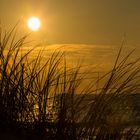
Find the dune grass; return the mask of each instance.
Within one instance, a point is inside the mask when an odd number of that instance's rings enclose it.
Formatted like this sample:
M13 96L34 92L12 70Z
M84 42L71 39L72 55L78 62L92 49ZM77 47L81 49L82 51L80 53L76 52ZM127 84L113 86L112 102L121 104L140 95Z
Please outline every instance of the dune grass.
M83 88L81 85L85 82L86 76L86 72L81 75L80 70L82 66L78 64L75 68L68 67L64 52L57 50L53 50L52 54L42 64L42 51L44 50L39 51L38 56L30 60L30 55L36 48L31 49L26 52L21 54L22 47L26 44L26 40L27 36L23 36L18 40L16 40L16 32L14 27L13 29L3 34L0 31L0 132L10 136L14 136L18 139L36 139L73 140L95 139L96 140L117 140L123 138L127 140L131 140L139 131L139 124L134 128L130 126L126 128L126 125L132 116L135 118L133 103L129 95L139 93L140 85L140 63L139 58L134 61L128 62L129 58L133 52L131 52L121 60L120 59L122 48L120 49L112 70L103 76L97 79L97 81L91 80L90 84ZM103 86L98 89L93 89L93 86L105 79L106 80ZM77 93L79 88L81 93Z

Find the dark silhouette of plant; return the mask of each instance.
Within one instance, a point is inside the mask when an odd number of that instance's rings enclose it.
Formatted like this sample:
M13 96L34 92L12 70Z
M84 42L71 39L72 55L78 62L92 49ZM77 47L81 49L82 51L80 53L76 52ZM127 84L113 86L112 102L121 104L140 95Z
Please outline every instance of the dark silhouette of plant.
M120 61L122 46L119 52L112 70L100 78L99 77L95 83L93 79L86 87L81 86L86 83L86 73L81 73L81 65L78 65L74 68L68 66L65 56L66 54L58 49L54 50L48 55L46 60L44 62L42 54L43 48L38 52L37 57L31 58L30 56L34 54L36 47L32 48L27 51L23 51L22 47L27 44L26 40L27 36L23 36L18 40L16 40L16 33L15 26L13 29L3 34L0 31L0 132L10 136L15 136L14 139L40 139L63 140L61 139L70 140L82 140L87 139L104 140L133 139L139 132L139 124L132 127L134 123L132 116L135 118L137 114L134 110L135 107L132 98L136 93L139 93L140 85L139 80L140 68L139 59L132 61L128 61L133 51L131 52ZM103 80L105 81L102 87L94 89L95 85ZM129 121L131 121L131 125L129 125Z

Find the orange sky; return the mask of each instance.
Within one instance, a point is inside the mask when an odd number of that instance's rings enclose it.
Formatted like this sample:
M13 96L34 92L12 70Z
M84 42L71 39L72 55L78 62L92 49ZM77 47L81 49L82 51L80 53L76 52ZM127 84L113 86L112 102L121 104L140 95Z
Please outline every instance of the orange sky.
M126 37L128 44L139 46L140 44L140 0L72 0L13 0L0 0L0 14L1 24L7 27L14 25L18 20L22 21L20 23L21 28L19 29L23 32L29 32L26 26L26 21L29 16L37 16L41 18L42 22L42 29L38 33L34 33L33 37L34 36L45 42L56 44L60 44L64 43L68 44L71 43L76 44L74 43L81 44L96 44L100 45L109 44L120 44L122 38L124 33L126 33Z

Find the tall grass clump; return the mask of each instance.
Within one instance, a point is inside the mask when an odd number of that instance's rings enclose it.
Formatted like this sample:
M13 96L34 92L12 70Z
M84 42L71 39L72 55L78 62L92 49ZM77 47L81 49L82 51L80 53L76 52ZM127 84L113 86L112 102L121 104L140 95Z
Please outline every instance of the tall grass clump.
M32 48L27 51L24 51L23 47L27 45L26 40L27 36L23 36L18 40L16 40L16 31L14 27L12 30L4 33L0 32L0 134L1 138L6 139L6 138L10 139L14 136L14 139L32 139L70 140L82 140L86 139L104 140L133 139L139 132L139 125L134 124L133 119L137 116L134 112L135 108L133 104L132 96L139 92L140 86L139 78L140 70L140 63L139 59L130 62L129 57L131 56L132 52L120 60L122 49L121 47L112 70L103 76L97 79L97 81L91 79L90 84L86 84L86 73L81 73L81 65L77 65L75 68L69 66L65 56L66 56L65 52L59 50L60 48L48 53L46 60L44 61L42 54L44 53L42 48L35 57L31 57L34 53L36 47ZM105 80L103 86L95 89L96 85ZM88 86L85 87L81 86L84 84ZM132 125L128 125L130 121Z

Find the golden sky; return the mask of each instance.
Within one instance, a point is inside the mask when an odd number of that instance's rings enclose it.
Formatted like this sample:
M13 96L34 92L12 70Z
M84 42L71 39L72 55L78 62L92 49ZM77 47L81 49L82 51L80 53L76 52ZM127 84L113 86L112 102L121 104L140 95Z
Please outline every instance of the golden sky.
M44 41L55 44L86 44L95 44L99 45L110 44L120 44L122 38L124 33L126 33L126 39L129 44L136 45L140 45L140 0L0 0L0 16L1 24L6 27L9 27L17 23L18 20L20 20L20 30L23 32L29 32L26 26L26 22L29 16L38 16L42 21L42 28L38 32L33 34Z

